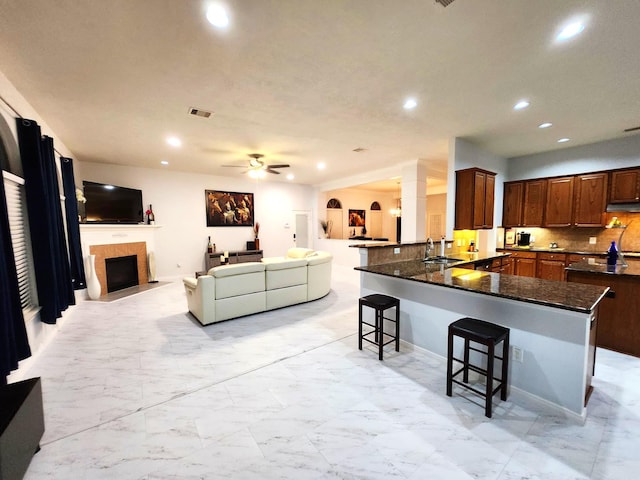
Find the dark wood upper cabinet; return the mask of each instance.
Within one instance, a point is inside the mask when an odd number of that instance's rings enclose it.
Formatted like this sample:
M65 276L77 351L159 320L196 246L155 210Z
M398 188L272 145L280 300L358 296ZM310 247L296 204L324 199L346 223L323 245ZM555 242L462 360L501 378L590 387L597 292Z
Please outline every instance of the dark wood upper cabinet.
M577 175L575 178L575 190L574 225L584 227L593 227L604 226L606 218L605 214L607 197L607 189L608 173L602 172L593 174Z
M484 209L483 228L493 228L494 224L494 214L495 192L495 174L486 174L485 187L485 202Z
M611 187L609 195L609 203L635 203L640 202L640 168L633 169L611 171Z
M488 229L493 227L494 194L495 184L495 173L477 168L471 168L462 170L456 171L456 196L455 219L455 229Z
M522 221L521 226L532 227L539 227L543 225L546 198L547 180L545 179L528 180L524 184L524 195Z
M503 208L503 212L502 227L516 227L521 225L522 219L522 210L524 190L524 182L518 181L520 182L506 182L504 185Z
M547 180L547 190L545 210L545 218L543 224L546 227L558 227L571 226L573 219L574 191L575 176L566 177L552 178Z

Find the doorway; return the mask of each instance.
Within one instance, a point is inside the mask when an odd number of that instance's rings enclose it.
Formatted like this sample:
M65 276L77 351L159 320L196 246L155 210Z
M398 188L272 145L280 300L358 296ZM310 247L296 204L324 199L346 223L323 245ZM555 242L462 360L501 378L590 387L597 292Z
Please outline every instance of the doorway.
M294 219L294 223L295 229L293 235L293 240L296 247L305 248L311 248L310 242L311 220L311 211L293 211Z

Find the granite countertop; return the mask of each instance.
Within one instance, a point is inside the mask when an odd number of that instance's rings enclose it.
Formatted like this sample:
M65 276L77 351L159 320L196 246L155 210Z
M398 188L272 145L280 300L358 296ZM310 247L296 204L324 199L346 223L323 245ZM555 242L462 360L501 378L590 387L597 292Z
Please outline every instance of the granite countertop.
M511 254L507 252L487 251L481 252L462 252L454 254L448 256L462 260L459 263L449 264L450 267L453 266L461 265L465 263L475 263L479 262L486 261L498 258L509 257Z
M420 260L409 261L354 268L360 271L419 282L520 301L585 313L591 312L609 289L606 287L568 282L559 282L534 278L458 268L447 268L443 265L426 265Z
M404 243L390 242L378 241L374 243L360 244L353 244L349 245L349 248L384 248L392 246L395 247L400 247L414 245L423 245L427 242L422 242Z
M567 271L584 272L606 275L614 275L636 277L640 277L640 266L634 262L631 263L627 266L617 265L613 268L606 265L606 262L590 263L586 261L580 261L582 262L571 263L566 269Z

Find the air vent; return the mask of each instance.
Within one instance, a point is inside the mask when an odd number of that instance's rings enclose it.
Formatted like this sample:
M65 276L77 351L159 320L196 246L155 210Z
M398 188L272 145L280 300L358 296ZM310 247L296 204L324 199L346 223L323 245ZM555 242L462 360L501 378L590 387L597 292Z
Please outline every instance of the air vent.
M200 109L192 107L190 107L189 110L189 114L201 117L208 118L212 115L212 112L207 111Z
M637 127L633 127L625 129L624 132L629 132L636 131L640 130L640 126L635 126Z
M367 151L367 149L362 147L359 147L354 149L353 148L353 152L360 153Z
M454 0L435 0L437 4L438 3L440 4L444 7L446 7L452 3L453 3Z

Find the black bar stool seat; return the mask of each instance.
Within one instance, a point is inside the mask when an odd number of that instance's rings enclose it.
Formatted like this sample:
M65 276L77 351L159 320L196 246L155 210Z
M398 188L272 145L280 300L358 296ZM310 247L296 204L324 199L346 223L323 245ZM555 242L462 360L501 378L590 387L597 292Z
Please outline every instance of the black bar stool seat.
M367 341L378 346L379 360L383 360L383 347L395 341L395 351L399 352L400 301L397 298L382 294L372 294L359 299L359 349L362 350L362 340ZM374 308L375 312L375 324L368 323L363 320L363 306ZM384 321L386 320L395 323L395 334L384 333ZM384 317L384 312L391 308L395 308L395 318ZM373 330L363 334L363 325L371 326ZM370 334L374 336L374 341L369 338ZM389 339L385 343L385 336Z
M465 317L450 324L448 330L447 383L447 395L451 397L453 382L485 398L485 415L491 419L492 413L492 399L494 394L500 391L502 401L507 399L508 366L509 354L509 329L486 321ZM469 369L486 377L486 386L484 391L479 390L470 385L468 379ZM470 351L474 351L487 356L487 365L486 369L470 363L469 358ZM464 358L460 359L453 356L454 336L464 338ZM501 360L502 364L501 378L494 377L494 364L496 359ZM502 341L502 356L496 356L495 347ZM453 373L453 360L462 363L462 367ZM486 351L471 346L470 342L478 343L487 347ZM463 380L459 381L455 377L463 372ZM494 380L499 382L494 389Z

